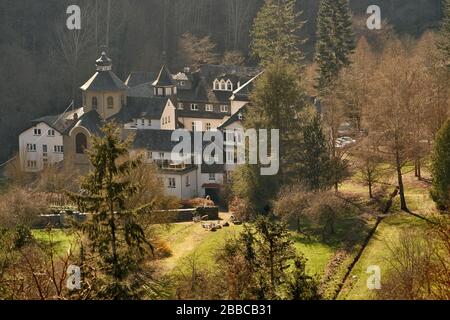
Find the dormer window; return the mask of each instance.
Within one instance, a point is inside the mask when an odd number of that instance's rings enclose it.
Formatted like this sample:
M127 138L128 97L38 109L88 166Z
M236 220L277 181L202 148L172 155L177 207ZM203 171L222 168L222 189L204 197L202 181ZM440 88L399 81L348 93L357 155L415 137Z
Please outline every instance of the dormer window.
M166 96L171 96L172 94L172 88L166 88Z
M221 80L220 85L220 90L224 91L227 90L227 86L225 81L223 80Z
M216 79L214 82L213 86L214 88L214 90L220 90L220 84L219 80Z
M231 81L229 79L227 82L227 90L229 91L233 91L233 85Z
M191 110L194 111L198 111L199 109L199 105L197 104L191 104Z
M221 105L220 108L221 112L226 113L228 112L228 105Z

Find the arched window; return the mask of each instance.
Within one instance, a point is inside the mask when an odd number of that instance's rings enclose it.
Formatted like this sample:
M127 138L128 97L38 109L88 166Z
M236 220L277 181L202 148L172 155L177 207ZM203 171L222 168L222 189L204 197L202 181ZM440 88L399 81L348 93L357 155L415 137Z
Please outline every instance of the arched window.
M216 79L214 82L214 90L220 90L220 84L219 80Z
M223 80L221 80L220 85L220 90L226 90L226 82Z
M229 79L227 82L227 90L229 91L233 91L233 85L231 81Z
M98 107L98 101L97 97L93 96L95 97L92 97L92 107L93 109L97 109Z
M87 139L86 135L82 133L78 133L75 138L76 146L76 153L79 154L84 154L85 151L87 147Z
M111 96L107 98L107 105L108 109L113 109L114 107L114 98Z

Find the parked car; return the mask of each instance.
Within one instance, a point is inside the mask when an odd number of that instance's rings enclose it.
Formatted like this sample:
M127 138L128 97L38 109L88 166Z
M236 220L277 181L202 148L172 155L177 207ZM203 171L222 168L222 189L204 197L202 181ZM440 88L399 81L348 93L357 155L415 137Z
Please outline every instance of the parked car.
M336 140L336 148L342 148L347 147L351 145L356 143L356 140L350 137L341 137Z

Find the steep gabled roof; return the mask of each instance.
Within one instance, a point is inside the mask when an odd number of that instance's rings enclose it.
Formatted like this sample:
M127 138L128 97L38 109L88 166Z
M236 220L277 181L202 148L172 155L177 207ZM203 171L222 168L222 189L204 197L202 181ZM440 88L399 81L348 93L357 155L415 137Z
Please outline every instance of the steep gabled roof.
M126 85L131 88L144 84L148 83L152 83L157 79L158 73L156 72L131 72L126 81L125 82Z
M165 87L176 86L176 84L166 65L163 65L158 75L157 79L153 82L153 86L158 87Z
M260 71L260 73L248 81L240 87L236 89L233 93L232 97L230 99L234 101L248 101L250 100L250 96L253 90L255 83L256 79L264 73Z
M154 151L167 152L172 152L175 146L180 143L177 141L171 141L173 130L130 130L131 133L135 133L133 144L134 149L142 149Z
M67 112L63 114L46 116L40 118L34 119L31 122L33 126L42 123L46 124L57 131L61 134L64 134L65 131L72 126L75 122L73 118L75 114L79 115L83 115L83 107L75 110Z
M219 130L223 130L224 129L235 122L242 121L240 118L240 115L244 116L246 111L247 111L247 105L246 105L241 108L228 119L218 127Z
M147 98L137 97L129 97L128 100L127 105L122 108L119 113L118 113L111 118L119 123L127 123L135 119L142 118L158 120L161 119L162 114L167 103L170 98L166 97L151 97Z
M103 126L104 122L101 118L99 114L94 110L92 110L82 115L74 125L66 129L66 133L68 134L73 129L78 127L82 127L86 129L92 134L97 135L101 135L101 127Z
M80 89L83 91L117 91L126 90L128 87L111 71L97 71Z

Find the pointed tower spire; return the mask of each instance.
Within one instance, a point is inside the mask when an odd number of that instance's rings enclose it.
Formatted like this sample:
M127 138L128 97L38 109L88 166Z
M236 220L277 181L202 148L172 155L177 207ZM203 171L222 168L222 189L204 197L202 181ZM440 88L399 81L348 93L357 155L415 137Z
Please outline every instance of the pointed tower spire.
M170 72L166 66L165 64L164 64L161 69L157 78L153 83L154 89L154 95L157 96L170 96L176 94L177 90L176 89L176 84Z

